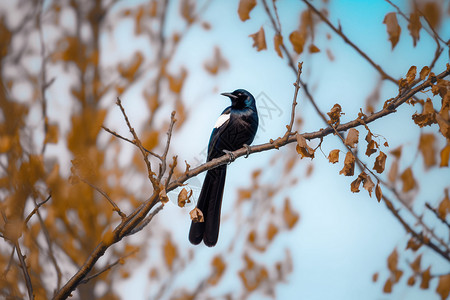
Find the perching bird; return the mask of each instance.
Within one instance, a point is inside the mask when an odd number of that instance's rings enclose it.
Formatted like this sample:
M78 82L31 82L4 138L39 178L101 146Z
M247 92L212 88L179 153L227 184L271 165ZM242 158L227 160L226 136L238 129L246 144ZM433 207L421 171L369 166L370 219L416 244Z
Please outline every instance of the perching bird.
M255 136L258 126L258 116L254 97L247 91L243 89L238 89L231 93L222 93L221 95L229 97L231 101L231 105L225 109L219 117L212 132L209 143L207 161L220 157L227 153L251 144ZM205 178L197 204L197 208L203 212L204 222L192 222L189 234L189 239L192 244L198 244L203 240L206 246L212 247L217 243L219 231L221 206L225 181L227 165L222 165L208 171Z

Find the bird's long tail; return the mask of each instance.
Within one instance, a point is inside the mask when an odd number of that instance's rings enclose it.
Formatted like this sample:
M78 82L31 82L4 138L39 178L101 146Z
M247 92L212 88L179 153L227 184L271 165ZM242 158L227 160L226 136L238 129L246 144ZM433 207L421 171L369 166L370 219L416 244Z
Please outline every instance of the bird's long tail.
M197 208L202 211L204 218L204 222L192 222L191 225L189 235L189 239L192 244L199 244L203 240L205 244L210 247L214 246L217 243L219 231L221 206L226 174L227 165L222 165L207 172L198 201Z

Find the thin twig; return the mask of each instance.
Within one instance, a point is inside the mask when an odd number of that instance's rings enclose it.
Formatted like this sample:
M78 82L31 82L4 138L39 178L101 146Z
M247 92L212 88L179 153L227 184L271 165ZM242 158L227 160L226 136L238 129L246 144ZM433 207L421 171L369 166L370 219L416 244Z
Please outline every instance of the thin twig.
M155 215L159 213L164 207L164 206L165 205L161 204L152 212L138 225L128 233L127 234L127 235L131 235L136 233L140 231L145 227L148 225Z
M426 207L427 208L434 213L439 220L443 223L450 229L450 223L445 220L445 219L441 217L438 211L439 210L437 210L430 205L431 204L427 202L425 205Z
M303 62L298 64L297 79L295 83L294 82L295 90L294 95L292 103L291 113L291 117L290 122L287 128L287 133L286 131L285 137L288 138L292 133L293 125L295 117L295 110L297 103L298 92L300 88L299 81L300 83L300 78L302 71Z
M80 281L80 284L85 284L89 281L99 276L112 268L118 264L122 264L124 263L124 259L134 254L139 250L137 248L126 255L122 257L121 257L114 262L104 267L103 269L92 275L87 277Z
M85 179L78 175L77 176L80 180L94 189L107 199L109 203L113 206L113 211L116 211L121 218L126 218L126 214L122 212L116 203L108 196L106 192L105 192L101 189L95 185L91 183Z
M21 251L20 246L18 241L16 240L14 244L16 251L25 280L29 298L30 300L34 299L34 294L32 285L30 277L27 266L26 265L25 258Z
M102 128L103 129L112 135L116 137L132 144L136 146L136 144L134 141L127 139L129 138L124 137L112 130L104 126L101 126ZM144 147L143 146L144 151L145 151L151 155L161 160L162 160L162 157L160 155L149 150Z
M45 200L37 204L36 205L34 209L29 213L24 222L26 225L31 218L38 210L40 207L51 199L51 193Z
M172 111L171 115L171 119L167 133L167 140L164 151L162 157L160 167L160 171L158 177L158 181L160 181L164 174L166 170L167 161L166 163L167 156L169 149L173 130L175 122L176 122L175 113L177 112L173 111Z

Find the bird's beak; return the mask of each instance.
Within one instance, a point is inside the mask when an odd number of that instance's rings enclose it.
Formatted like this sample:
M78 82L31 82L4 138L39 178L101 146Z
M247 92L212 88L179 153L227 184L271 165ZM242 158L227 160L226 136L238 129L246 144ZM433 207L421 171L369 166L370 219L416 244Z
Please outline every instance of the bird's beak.
M238 98L238 97L230 93L221 93L221 95L228 97L232 100L234 100Z

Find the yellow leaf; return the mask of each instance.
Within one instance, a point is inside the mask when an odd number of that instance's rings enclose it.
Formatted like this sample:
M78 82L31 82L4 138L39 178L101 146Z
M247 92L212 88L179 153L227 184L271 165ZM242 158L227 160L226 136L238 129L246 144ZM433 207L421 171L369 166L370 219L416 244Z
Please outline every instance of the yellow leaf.
M259 51L267 49L265 38L265 33L263 27L261 27L259 31L253 34L252 34L248 36L253 38L253 47L254 47Z
M253 8L256 6L257 2L256 0L240 0L238 8L238 14L241 20L241 21L245 21L249 19L250 19L250 16L249 15Z
M338 162L339 160L339 154L340 150L339 149L335 149L331 151L330 152L328 158L330 163L334 163L333 164Z
M392 12L386 15L383 22L387 27L387 32L389 36L389 41L390 39L392 46L392 50L395 47L399 40L400 35L401 31L401 27L398 24L396 13Z
M381 151L380 152L375 161L374 166L373 168L376 172L381 173L383 172L385 168L386 154Z
M340 172L339 173L339 174L343 174L346 176L352 176L354 175L355 159L355 158L351 152L347 152L346 157L344 162L344 166Z
M359 132L355 128L351 128L348 132L347 136L344 143L350 147L352 148L356 147L356 145L358 142L359 136Z

